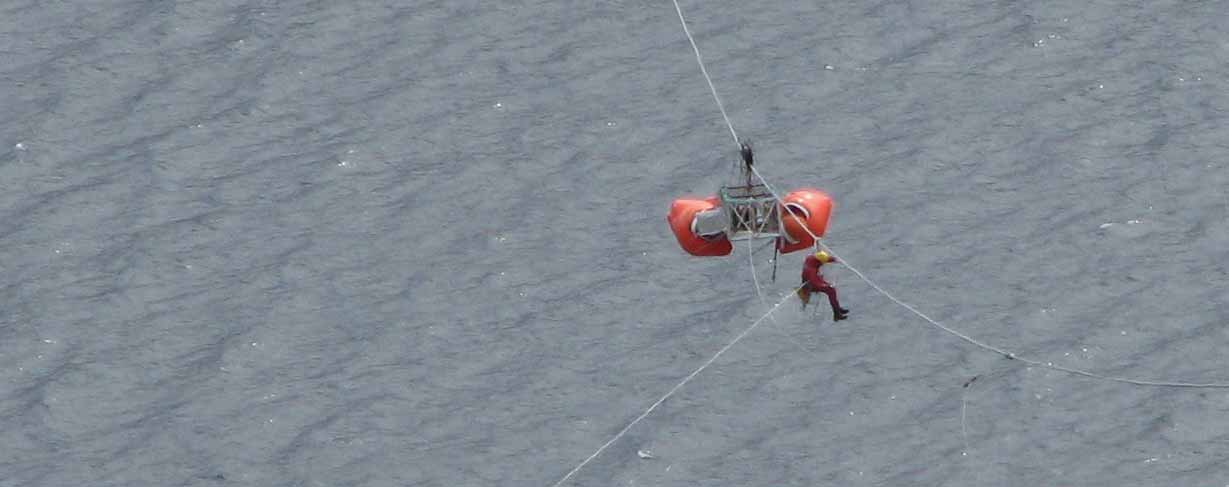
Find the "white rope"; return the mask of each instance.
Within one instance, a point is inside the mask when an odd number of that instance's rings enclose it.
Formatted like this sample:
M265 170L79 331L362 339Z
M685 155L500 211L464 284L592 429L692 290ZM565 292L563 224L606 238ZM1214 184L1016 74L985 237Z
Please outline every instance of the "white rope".
M679 382L592 454L570 471L561 479L555 483L554 487L560 486L586 465L623 436L635 425L642 420L691 380L713 363L724 353L736 344L758 326L764 319L768 318L797 292L796 288L795 290L786 295L763 315L756 320L747 328L705 362Z
M755 289L762 305L767 306L766 299L762 291L759 283L753 257L753 253L749 251L752 249L752 240L748 238L748 260ZM776 324L775 316L769 318Z
M766 318L772 317L773 313L790 298L797 289L784 297L764 314L713 356L681 381L597 450L569 472L553 486L558 487L624 435L627 431L644 418L693 378L714 362L717 358L738 342L755 328ZM737 134L703 62L699 49L688 27L680 6L677 0L672 0L685 34L693 49L697 62L715 100L726 124L736 144L740 143ZM752 272L758 294L762 302L766 304L755 274L754 261L752 260ZM754 250L749 248L749 259L753 257Z
M753 254L749 253L749 263L754 285L758 298L763 306L768 306L766 298L759 283L757 272L753 258ZM792 344L800 350L813 355L814 351L795 340L790 339L788 343ZM778 323L774 316L769 316L775 325ZM751 240L748 238L748 248L751 248ZM801 285L795 289L795 293L803 286ZM775 245L775 240L768 242ZM774 266L778 264L774 261Z
M717 104L725 122L736 144L739 144L739 139L731 122L718 95L714 85L703 63L701 54L687 25L678 2L678 0L673 0L674 5L685 34L692 46L694 53L703 75Z
M901 300L878 285L824 243L792 212L787 212L814 240L816 245L827 251L852 272L878 292L932 325L977 347L1000 354L1007 358L1027 364L1091 378L1143 386L1194 388L1229 388L1229 383L1194 383L1144 380L1104 375L1083 370L1021 357L1014 353L977 340L944 325ZM786 204L753 165L750 169L784 208Z

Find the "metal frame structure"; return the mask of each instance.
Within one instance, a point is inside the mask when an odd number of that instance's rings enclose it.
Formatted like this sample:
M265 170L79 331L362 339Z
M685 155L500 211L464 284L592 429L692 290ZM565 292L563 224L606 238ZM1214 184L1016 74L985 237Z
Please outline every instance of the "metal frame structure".
M725 217L725 232L729 240L738 241L765 238L776 238L784 235L779 206L774 197L762 183L738 186L722 186L719 192L722 211Z

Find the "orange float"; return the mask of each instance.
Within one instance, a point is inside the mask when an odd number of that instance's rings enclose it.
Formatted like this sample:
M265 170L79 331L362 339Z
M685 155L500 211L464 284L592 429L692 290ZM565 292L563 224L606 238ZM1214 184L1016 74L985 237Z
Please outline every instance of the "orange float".
M782 198L785 203L786 212L782 212L782 225L784 232L790 239L778 238L778 248L781 253L789 253L811 247L815 242L811 235L822 238L825 233L832 212L833 202L830 196L820 190L808 188L792 191Z
M696 256L722 256L730 254L732 250L732 244L724 233L720 233L701 235L697 229L697 223L702 213L715 210L720 211L720 199L715 196L701 200L693 199L675 199L666 218L681 247L690 254Z

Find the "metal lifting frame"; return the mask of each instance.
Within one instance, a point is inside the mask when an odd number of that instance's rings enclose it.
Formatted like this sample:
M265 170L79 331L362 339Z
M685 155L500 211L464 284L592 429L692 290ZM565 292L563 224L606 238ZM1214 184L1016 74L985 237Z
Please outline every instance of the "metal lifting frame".
M720 189L719 196L727 225L726 229L727 237L732 241L765 238L775 238L783 235L780 210L774 197L762 183L743 186L724 186Z

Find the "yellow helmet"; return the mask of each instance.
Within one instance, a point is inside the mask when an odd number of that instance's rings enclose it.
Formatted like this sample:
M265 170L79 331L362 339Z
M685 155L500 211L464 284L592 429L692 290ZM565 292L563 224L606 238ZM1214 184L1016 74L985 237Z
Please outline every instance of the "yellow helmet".
M822 263L828 263L831 261L831 257L825 250L820 250L814 254L815 258Z

